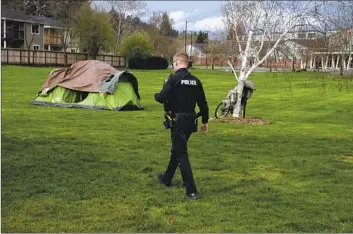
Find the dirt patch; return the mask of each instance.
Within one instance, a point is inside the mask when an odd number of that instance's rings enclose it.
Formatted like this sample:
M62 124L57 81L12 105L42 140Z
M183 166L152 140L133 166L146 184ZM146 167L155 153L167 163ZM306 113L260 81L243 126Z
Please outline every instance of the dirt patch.
M270 124L271 122L258 117L242 118L237 118L227 117L229 118L218 119L214 118L210 118L210 121L219 122L224 122L234 124L241 124L258 125L263 125Z

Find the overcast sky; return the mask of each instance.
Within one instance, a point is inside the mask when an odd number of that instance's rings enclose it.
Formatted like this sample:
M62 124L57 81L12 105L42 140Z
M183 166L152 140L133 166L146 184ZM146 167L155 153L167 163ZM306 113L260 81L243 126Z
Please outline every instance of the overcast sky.
M180 32L185 30L185 21L188 21L188 31L208 31L216 33L223 29L224 25L221 19L221 1L145 1L147 5L147 14L146 14L140 18L144 21L146 21L149 19L153 12L165 11L169 12L169 16L173 19L173 27ZM105 9L106 10L110 10L111 7L108 0L103 1L97 0L92 3L97 7Z
M223 26L221 19L221 1L146 1L149 13L156 11L168 11L170 16L174 22L173 26L176 30L181 31L185 30L185 21L192 21L188 23L188 30L200 31L215 31L220 30ZM143 19L147 19L144 16Z
M173 25L174 29L181 31L185 30L185 21L191 21L188 24L188 31L209 31L214 32L218 31L223 28L223 23L221 19L221 1L146 1L147 5L147 14L141 18L145 21L147 21L152 13L152 12L157 11L165 11L169 12L169 16L173 19L174 24ZM101 5L101 2L97 1L98 5Z
M167 11L169 15L173 20L173 27L180 32L183 32L185 29L185 21L188 21L188 31L210 31L209 36L211 37L221 35L221 32L225 30L224 24L222 20L222 15L221 11L222 1L148 1L148 0L144 2L147 4L147 12L145 15L141 15L140 18L144 21L148 21L153 12ZM109 6L110 1L107 0L103 1L97 0L93 2L94 5L105 8L105 10L110 10L111 6ZM318 23L311 20L308 21L312 21L311 24L315 25ZM299 2L304 6L306 1Z
M147 4L147 13L140 16L143 21L148 21L153 12L167 11L169 15L173 20L173 28L182 33L185 29L185 22L188 21L188 31L208 31L210 32L209 36L217 35L224 30L224 24L222 20L222 15L221 11L222 1L148 1L148 0L144 2ZM94 4L101 6L108 6L110 2L106 0L104 1L95 1Z

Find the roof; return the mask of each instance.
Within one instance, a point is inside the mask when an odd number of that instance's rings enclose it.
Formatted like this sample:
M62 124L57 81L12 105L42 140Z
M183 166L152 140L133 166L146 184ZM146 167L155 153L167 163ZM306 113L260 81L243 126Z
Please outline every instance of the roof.
M43 16L28 15L23 13L20 11L4 7L1 7L1 18L3 19L7 19L15 21L25 22L36 23L42 24L49 27L60 28L64 27L64 25L56 19Z
M45 28L47 25L47 27L60 28L65 28L65 25L59 21L54 18L44 17L43 18Z
M312 48L314 49L327 47L326 44L325 39L323 38L317 38L319 39L309 40L300 40L296 39L290 40L306 48Z
M192 45L193 47L197 49L202 52L204 52L206 47L206 44L202 43L195 43L193 44ZM191 46L191 44L189 44L190 46Z

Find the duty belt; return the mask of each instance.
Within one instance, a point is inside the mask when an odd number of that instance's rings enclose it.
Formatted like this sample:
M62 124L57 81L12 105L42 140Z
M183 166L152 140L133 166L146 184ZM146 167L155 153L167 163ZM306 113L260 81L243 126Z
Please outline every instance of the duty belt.
M170 119L177 117L182 118L187 118L192 117L199 118L201 116L200 112L196 114L194 113L173 113L169 111L167 112L165 112L165 117L169 118Z
M175 113L175 117L180 118L185 118L194 117L195 115L195 113Z

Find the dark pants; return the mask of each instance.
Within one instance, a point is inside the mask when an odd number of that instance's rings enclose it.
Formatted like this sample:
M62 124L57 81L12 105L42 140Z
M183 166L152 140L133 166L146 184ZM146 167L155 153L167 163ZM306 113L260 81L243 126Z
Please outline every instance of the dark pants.
M179 166L186 191L189 194L193 193L197 193L197 191L193 176L192 171L187 152L187 143L190 136L192 132L190 132L178 127L173 127L175 128L171 128L171 139L172 143L171 152L171 156L168 167L163 176L163 182L166 184L170 184L172 180L177 167Z

